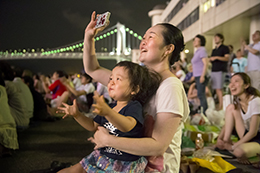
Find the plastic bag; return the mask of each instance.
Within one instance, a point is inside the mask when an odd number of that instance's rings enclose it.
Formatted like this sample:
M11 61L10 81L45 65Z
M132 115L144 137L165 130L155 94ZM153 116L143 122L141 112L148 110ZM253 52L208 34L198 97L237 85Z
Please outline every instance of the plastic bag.
M236 167L229 163L223 159L222 160L221 154L215 151L214 151L207 149L202 149L194 152L193 156L192 161L196 162L199 166L207 168L214 172L219 173L227 172L231 170L236 168ZM226 157L228 157L227 155Z

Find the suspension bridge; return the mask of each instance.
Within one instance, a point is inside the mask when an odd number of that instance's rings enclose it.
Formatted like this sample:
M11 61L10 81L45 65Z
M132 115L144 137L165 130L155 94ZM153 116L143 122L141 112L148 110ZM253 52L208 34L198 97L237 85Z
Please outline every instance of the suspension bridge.
M138 56L138 50L134 55L133 52L134 49L138 49L142 36L139 35L132 30L128 28L124 25L118 22L117 24L99 33L95 38L95 42L96 54L98 59L113 59L118 62L124 60L134 60L133 55ZM59 47L46 50L35 51L34 49L29 50L25 50L19 51L15 50L11 52L10 51L0 52L0 59L12 60L19 59L82 59L83 53L83 44L84 46L83 40L81 40L67 45L59 46Z

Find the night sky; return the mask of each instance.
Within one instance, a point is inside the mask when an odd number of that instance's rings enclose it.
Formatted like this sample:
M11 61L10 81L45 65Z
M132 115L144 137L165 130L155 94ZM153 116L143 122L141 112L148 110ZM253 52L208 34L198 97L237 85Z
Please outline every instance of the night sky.
M102 13L107 11L111 12L110 22L110 26L114 25L118 22L124 24L138 34L143 35L147 28L151 27L151 20L147 13L155 6L159 4L166 4L167 0L0 0L0 51L20 49L53 48L69 44L83 39L84 30L90 20L91 13L95 10L98 13Z

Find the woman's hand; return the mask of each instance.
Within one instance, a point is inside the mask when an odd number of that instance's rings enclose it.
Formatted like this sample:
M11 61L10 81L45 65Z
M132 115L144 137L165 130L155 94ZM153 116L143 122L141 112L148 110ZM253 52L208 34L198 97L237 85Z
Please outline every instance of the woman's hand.
M205 76L201 75L203 76L200 76L200 83L203 83L205 80Z
M97 28L95 28L96 22L97 22L97 18L95 18L99 15L96 16L96 12L94 10L91 16L91 20L85 30L85 36L87 36L91 38L94 38L98 32L100 32L106 28L109 24L109 20L103 27Z
M108 146L107 143L107 142L109 139L110 138L116 137L114 136L109 134L108 130L101 126L98 126L98 128L95 133L94 136L94 137L87 138L89 139L87 140L95 144L94 150L95 149L97 149L102 148Z
M73 105L71 105L71 106L65 103L63 103L61 104L65 107L58 107L58 112L61 113L65 113L65 116L64 114L63 119L70 115L74 117L75 119L79 113L79 111L77 105L76 99L73 100Z
M104 99L103 95L101 96L100 97L97 91L94 91L94 95L93 98L95 102L95 104L92 104L93 109L94 107L93 113L95 113L101 116L105 116L109 115L109 113L112 109L108 106Z

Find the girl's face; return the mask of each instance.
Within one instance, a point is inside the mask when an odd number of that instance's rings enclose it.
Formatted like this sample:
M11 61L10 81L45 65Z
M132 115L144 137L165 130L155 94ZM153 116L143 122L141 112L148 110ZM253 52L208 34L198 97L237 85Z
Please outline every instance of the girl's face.
M231 78L230 82L229 87L232 95L237 96L241 96L239 95L243 94L245 89L248 88L248 85L245 85L243 80L242 79L239 75L235 75Z
M143 38L140 44L139 48L141 52L140 55L139 60L146 65L147 65L160 62L161 61L164 54L165 50L164 40L162 34L161 34L163 30L163 26L157 25L156 25L147 30L147 31L143 37Z
M120 101L126 101L130 100L131 96L131 94L134 94L131 88L130 87L130 81L127 70L123 67L117 66L112 71L109 81L107 88L108 87L109 96L115 100Z

